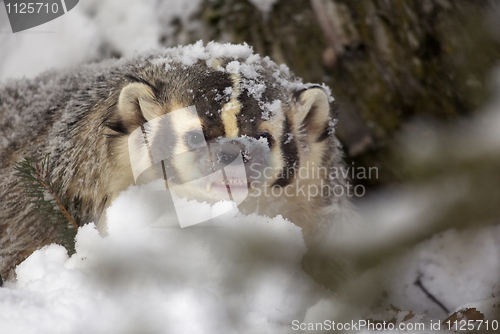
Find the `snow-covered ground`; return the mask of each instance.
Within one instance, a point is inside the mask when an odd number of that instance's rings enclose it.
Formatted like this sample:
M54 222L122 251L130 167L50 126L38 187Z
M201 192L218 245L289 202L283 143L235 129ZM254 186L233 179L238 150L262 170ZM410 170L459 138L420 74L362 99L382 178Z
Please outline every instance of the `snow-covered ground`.
M156 183L128 188L108 210L108 237L100 236L92 223L83 227L78 231L76 253L69 258L62 246L52 245L36 252L17 268L17 280L0 287L0 333L295 333L308 324L333 320L347 322L370 319L408 324L425 323L427 334L431 323L437 324L459 308L474 307L485 315L486 319L500 321L493 305L500 305L500 227L495 225L474 229L445 231L366 272L336 293L329 292L312 280L301 268L301 260L306 250L301 230L290 222L278 217L245 216L234 209L207 224L199 224L182 230L167 210L165 190ZM64 16L25 33L11 34L2 3L0 12L0 80L25 76L31 77L49 68L63 68L102 58L107 48L124 55L158 46L161 34L172 33L168 28L172 18L178 17L188 23L201 1L161 1L86 0ZM348 247L370 247L418 230L421 223L430 217L429 193L418 193L410 189L393 198L369 201L361 208L367 224L351 241ZM488 127L480 128L485 137L471 140L477 147L490 148L492 153L499 153L500 103L496 103L485 117ZM214 217L229 204L219 203L212 207L206 204L190 202L192 212L212 210ZM254 1L265 13L274 1Z
M9 333L247 333L284 332L293 319L302 319L308 307L315 304L325 292L301 270L300 263L305 247L299 228L279 217L272 219L255 216L246 217L234 211L224 215L207 226L202 224L183 230L165 209L168 198L161 181L143 186L132 187L118 198L108 211L109 236L102 238L91 223L78 231L76 253L69 259L64 248L55 244L38 251L17 268L17 281L0 290L0 320L2 332ZM204 211L204 204L190 203L193 212ZM224 202L214 206L212 211L223 210Z
M301 259L306 251L300 228L280 217L244 216L235 209L207 223L181 229L166 204L169 199L161 181L146 185L132 186L119 197L107 211L109 236L101 237L92 223L80 228L77 236L76 253L69 258L64 247L54 244L35 252L16 269L17 281L7 283L0 290L0 327L4 333L296 333L301 323L313 323L333 320L347 322L370 319L388 321L394 317L400 321L411 312L416 315L403 324L425 323L429 327L431 321L444 320L448 315L426 296L414 281L420 277L420 283L452 311L470 303L482 301L472 305L487 315L492 312L491 304L499 301L489 299L498 293L500 272L500 226L494 226L475 231L458 232L451 230L422 243L406 254L365 273L343 294L333 294L315 283L301 268ZM387 293L382 309L372 309L371 295L376 297L381 290ZM208 205L189 201L192 212L206 212ZM210 207L215 217L220 210L226 211L227 203L222 202Z

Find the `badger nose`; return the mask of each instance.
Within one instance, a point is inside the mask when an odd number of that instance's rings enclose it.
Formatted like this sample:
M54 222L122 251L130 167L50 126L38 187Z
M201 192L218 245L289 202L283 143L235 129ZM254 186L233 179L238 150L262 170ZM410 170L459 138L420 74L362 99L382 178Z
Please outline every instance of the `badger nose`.
M217 162L223 165L228 165L232 163L235 165L243 164L241 163L245 162L244 160L244 156L243 159L237 159L240 154L241 156L241 151L239 147L235 145L224 145L217 154Z

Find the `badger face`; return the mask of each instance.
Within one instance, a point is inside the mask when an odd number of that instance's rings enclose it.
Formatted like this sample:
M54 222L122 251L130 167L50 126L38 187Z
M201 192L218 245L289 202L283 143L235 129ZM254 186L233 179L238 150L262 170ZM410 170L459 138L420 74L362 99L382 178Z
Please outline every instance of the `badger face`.
M206 125L202 123L195 106L191 106L170 112L162 116L156 118L134 131L129 139L129 149L131 157L140 157L139 164L140 168L133 173L140 179L140 183L148 182L161 177L167 180L168 187L178 196L211 202L216 202L223 199L234 200L239 203L247 197L249 191L265 181L259 171L265 168L270 168L270 154L268 134L257 134L253 137L247 136L229 137L219 136L210 138L205 133ZM139 142L140 150L134 149Z
M177 194L181 194L186 197L201 199L211 202L227 199L233 200L239 203L247 197L250 191L254 191L256 187L263 187L266 181L261 171L272 168L269 141L261 134L257 134L253 137L245 136L227 138L222 136L211 139L205 137L202 131L197 128L180 135L176 150L182 153L172 155L165 166L168 183L173 185Z
M189 68L178 64L161 65L157 62L128 77L121 90L115 108L106 115L105 123L109 129L120 129L127 139L119 141L122 149L115 149L124 164L129 159L135 182L145 182L164 177L170 189L180 196L214 203L222 199L232 199L238 201L254 194L272 194L265 189L293 186L298 179L297 170L302 167L319 166L323 163L331 143L328 139L332 133L333 121L326 92L319 86L305 85L268 60L254 59L222 59L200 61Z

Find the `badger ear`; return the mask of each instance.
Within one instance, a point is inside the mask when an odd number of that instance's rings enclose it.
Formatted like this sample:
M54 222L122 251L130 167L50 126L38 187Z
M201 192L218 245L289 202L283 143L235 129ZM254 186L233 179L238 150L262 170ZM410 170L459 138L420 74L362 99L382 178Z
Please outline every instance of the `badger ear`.
M155 97L152 89L148 85L141 83L130 83L121 90L118 101L118 110L124 123L139 126L143 124L144 120L149 121L156 117L161 116L161 106L155 101Z
M330 106L327 95L323 89L316 85L315 87L300 91L296 93L298 107L294 114L294 119L296 126L304 130L308 136L313 136L312 138L315 142L320 137L328 126L328 121L330 114Z

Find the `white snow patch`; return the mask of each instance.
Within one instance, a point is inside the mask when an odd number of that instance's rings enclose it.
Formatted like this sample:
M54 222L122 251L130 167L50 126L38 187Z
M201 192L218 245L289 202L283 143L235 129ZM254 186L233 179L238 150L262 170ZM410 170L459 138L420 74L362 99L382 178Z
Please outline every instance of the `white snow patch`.
M264 104L264 110L262 113L262 119L267 120L271 120L272 116L281 112L281 104L282 106L281 100L274 100L273 102Z
M163 55L164 56L156 57L150 61L154 64L165 64L167 71L173 63L179 63L186 67L193 66L196 62L206 60L208 66L212 66L212 60L215 59L224 57L232 59L245 59L249 57L253 54L253 49L245 43L243 44L229 44L231 43L222 44L214 42L210 42L205 46L202 40L186 46L178 46L167 50ZM231 73L237 74L240 70L240 63L236 60L231 62L227 65L225 70Z
M322 295L328 297L328 293L320 288L301 269L301 259L306 250L299 228L279 216L273 219L254 215L246 216L234 211L210 222L183 229L179 228L165 204L168 197L161 181L146 185L131 187L117 198L107 212L109 236L102 238L92 223L80 228L77 236L76 253L68 258L64 247L53 244L35 252L16 269L17 281L0 290L0 322L5 333L253 333L258 332L291 333L289 326L294 319L303 319L309 306L315 305ZM207 209L210 205L189 201L193 214Z

